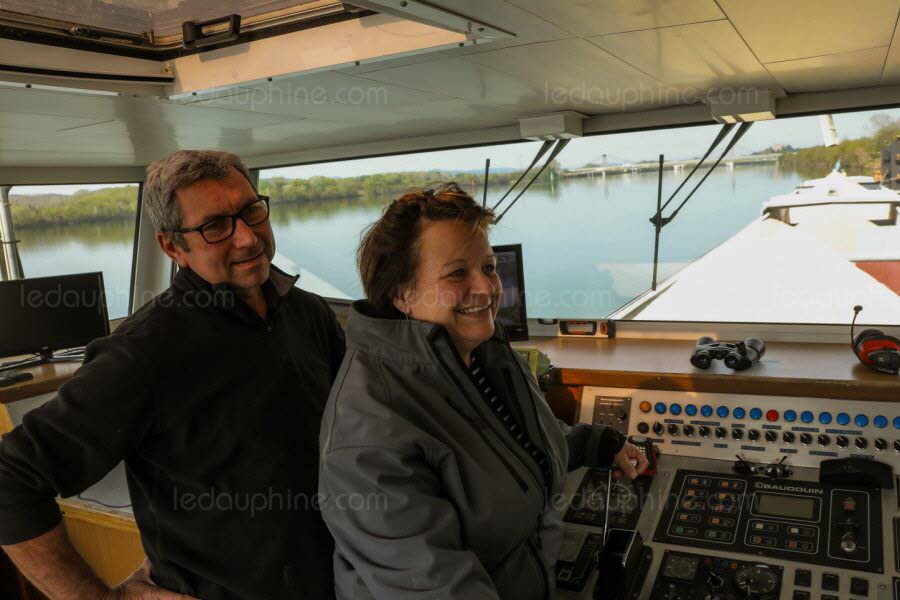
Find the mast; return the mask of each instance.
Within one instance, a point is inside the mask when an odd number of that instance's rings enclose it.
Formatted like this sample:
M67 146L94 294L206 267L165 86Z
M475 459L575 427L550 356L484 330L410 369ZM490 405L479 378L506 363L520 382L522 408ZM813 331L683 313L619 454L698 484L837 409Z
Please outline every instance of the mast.
M15 236L9 200L9 193L12 186L0 186L0 281L22 279L23 275L17 247L18 241Z
M825 147L831 147L839 144L840 141L837 135L836 129L833 118L831 114L822 114L820 117L820 123Z

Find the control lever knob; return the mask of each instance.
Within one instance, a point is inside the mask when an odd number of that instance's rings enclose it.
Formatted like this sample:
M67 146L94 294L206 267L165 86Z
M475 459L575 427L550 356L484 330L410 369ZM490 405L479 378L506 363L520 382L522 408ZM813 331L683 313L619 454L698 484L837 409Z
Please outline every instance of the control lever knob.
M695 429L693 425L688 424L684 424L682 428L683 434L687 437L692 437Z
M716 438L721 439L725 438L727 433L726 429L723 427L716 427L715 434ZM900 439L896 442L895 442L898 452L900 452Z
M777 439L777 432L773 430L767 430L765 433L765 437L766 441L771 443L776 441Z
M855 448L862 450L867 448L868 442L866 438L861 436L855 438L854 442Z
M658 421L653 424L652 428L653 432L657 435L661 435L664 431L664 426Z
M754 429L750 429L748 433L748 438L750 441L754 441L758 440L760 436L760 432L758 430Z
M877 450L880 451L884 451L887 447L887 441L882 438L876 438L874 441L874 445Z
M704 438L707 438L710 434L710 430L708 426L700 426L698 430L699 435Z
M803 445L810 445L812 442L812 435L809 433L802 433L800 436L800 443Z
M677 436L679 431L678 426L675 424L670 423L667 427L667 431L669 435L673 436Z
M847 437L843 435L838 435L836 438L836 443L838 447L843 448L847 448L849 444L849 441Z
M738 440L739 440L743 439L743 435L744 433L742 429L738 428L733 428L731 431L731 435L733 439Z
M822 447L826 447L830 445L831 441L829 436L825 434L819 434L817 437L817 441L818 445Z

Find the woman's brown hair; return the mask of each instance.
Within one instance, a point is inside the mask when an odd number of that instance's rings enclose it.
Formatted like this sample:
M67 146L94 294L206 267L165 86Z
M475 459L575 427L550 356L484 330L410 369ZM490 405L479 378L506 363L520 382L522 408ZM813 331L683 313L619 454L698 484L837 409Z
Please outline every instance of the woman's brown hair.
M424 221L438 221L454 219L487 231L494 219L493 211L480 205L456 184L452 182L441 184L435 188L406 194L390 203L384 210L381 217L364 232L357 254L357 264L364 291L369 304L380 317L397 316L398 312L393 303L394 299L400 295L401 290L413 282L418 263L417 244Z

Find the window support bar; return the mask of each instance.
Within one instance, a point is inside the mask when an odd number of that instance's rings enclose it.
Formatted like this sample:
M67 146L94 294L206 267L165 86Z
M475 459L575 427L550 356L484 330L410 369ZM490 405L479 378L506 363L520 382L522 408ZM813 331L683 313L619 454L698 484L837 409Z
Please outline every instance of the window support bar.
M0 186L0 251L2 251L2 263L0 273L0 279L5 281L23 279L24 275L18 249L18 241L15 235L9 199L9 193L13 186Z

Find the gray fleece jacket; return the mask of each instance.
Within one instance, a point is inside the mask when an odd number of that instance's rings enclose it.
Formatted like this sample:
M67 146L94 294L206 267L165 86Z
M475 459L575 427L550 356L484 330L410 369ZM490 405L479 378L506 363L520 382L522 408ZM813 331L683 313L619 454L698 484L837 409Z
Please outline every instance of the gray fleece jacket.
M562 523L556 507L566 471L582 466L608 466L625 439L615 430L585 425L567 426L555 418L523 360L510 347L499 324L493 337L475 351L491 384L507 401L534 443L542 448L552 463L552 479L547 486L536 462L515 440L485 403L443 327L418 321L372 317L364 300L353 304L347 326L347 352L328 401L320 435L321 455L319 489L323 517L336 542L334 561L336 594L339 599L421 600L492 599L536 600L554 598L554 567L562 536Z

